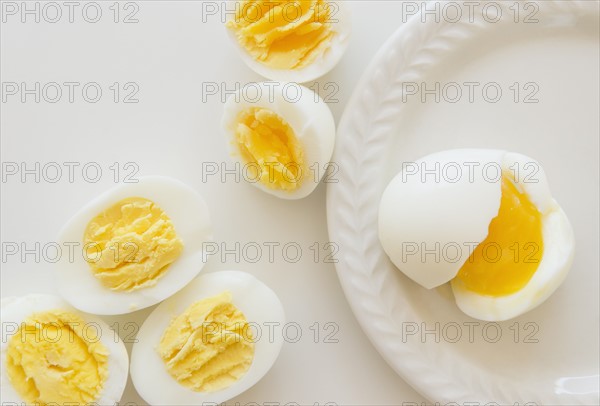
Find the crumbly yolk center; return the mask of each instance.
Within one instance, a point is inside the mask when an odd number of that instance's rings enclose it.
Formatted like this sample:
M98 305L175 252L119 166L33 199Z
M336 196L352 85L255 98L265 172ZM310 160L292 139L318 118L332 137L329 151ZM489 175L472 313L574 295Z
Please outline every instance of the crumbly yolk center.
M280 1L264 0L245 0L236 3L236 9L235 18L227 22L226 26L234 32L240 44L256 61L275 69L299 69L309 65L322 55L330 46L332 38L335 34L330 23L334 8L326 0L284 0Z
M292 128L284 119L272 111L264 108L249 108L239 114L235 133L235 140L243 160L247 164L247 177L258 180L268 187L281 190L292 191L300 186L304 171L304 155L303 150Z
M183 243L176 233L172 221L161 208L150 200L138 197L131 197L118 202L98 215L89 222L84 234L85 257L95 277L106 287L116 291L131 291L155 285L160 277L164 275L168 268L179 256L183 249Z
M109 352L94 333L95 329L88 329L85 322L78 316L67 312L56 310L32 315L24 321L8 343L6 357L6 366L8 378L16 391L27 404L88 404L97 401L108 375L107 363Z
M457 276L467 289L488 296L503 296L517 292L527 284L537 269L543 254L542 215L534 204L529 200L528 196L517 189L509 172L504 172L502 179L502 195L498 215L491 221L487 238L477 246L469 258L461 268Z
M233 303L230 292L224 292L219 295L195 302L173 320L164 332L158 347L159 354L165 363L168 373L180 384L195 391L212 392L226 388L242 377L251 366L254 356L254 346L252 333L245 316Z

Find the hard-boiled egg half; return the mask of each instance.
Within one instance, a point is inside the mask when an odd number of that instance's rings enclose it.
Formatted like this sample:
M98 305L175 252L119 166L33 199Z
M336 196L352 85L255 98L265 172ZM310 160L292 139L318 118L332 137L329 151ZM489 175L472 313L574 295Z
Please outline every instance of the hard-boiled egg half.
M296 82L302 83L314 80L328 73L340 60L347 48L351 29L348 7L341 1L317 0L284 0L280 1L262 0L246 0L242 1L231 1L226 5L235 9L226 22L226 27L244 62L257 73L272 80Z
M231 155L239 166L245 180L264 191L284 199L298 199L307 196L315 189L327 170L333 151L335 139L335 122L330 110L326 103L313 91L296 83L262 82L248 84L230 96L225 103L222 124L228 142Z
M435 153L413 162L405 162L401 171L390 183L382 195L379 214L379 237L384 250L398 268L416 282L429 289L450 281L457 305L466 314L482 320L497 321L513 318L539 305L555 291L565 278L570 268L574 252L574 238L571 226L564 212L551 195L544 171L538 162L523 155L498 150L464 149Z
M158 306L150 315L141 327L132 351L131 374L134 385L142 398L152 405L185 405L220 404L240 394L258 382L269 370L277 358L283 343L283 336L270 333L274 326L282 327L285 322L283 307L275 293L252 275L237 271L220 271L199 276L181 291Z
M128 354L119 336L105 323L97 317L81 313L56 296L31 294L26 296L5 298L1 301L2 324L1 365L1 391L2 403L6 405L38 404L45 405L113 405L120 401L128 377Z
M124 314L156 304L180 290L200 272L205 262L204 244L212 239L212 233L208 208L204 200L197 192L181 182L170 178L155 176L140 178L138 182L119 185L96 198L78 212L64 227L59 236L60 245L74 247L69 255L63 255L57 265L57 283L61 295L76 308L94 314Z

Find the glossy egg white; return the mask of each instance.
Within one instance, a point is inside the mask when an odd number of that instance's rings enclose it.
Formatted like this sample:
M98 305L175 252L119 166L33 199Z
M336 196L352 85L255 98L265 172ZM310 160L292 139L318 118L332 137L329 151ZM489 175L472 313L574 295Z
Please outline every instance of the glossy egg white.
M11 338L14 333L13 327L17 328L29 317L33 314L54 310L64 310L78 315L87 323L94 325L90 330L90 334L100 332L99 341L109 350L108 363L108 375L99 399L94 402L99 405L113 405L120 401L127 382L129 361L127 352L123 343L117 334L103 321L97 317L79 312L57 296L41 294L32 294L20 297L10 297L2 300L1 307L2 320L1 367L0 389L3 404L25 404L13 387L8 378L6 367L6 352Z
M495 297L478 294L465 288L458 279L454 279L451 284L457 305L463 312L472 317L488 321L498 321L507 320L518 316L540 305L557 289L567 276L573 262L575 247L573 230L565 213L551 195L546 176L539 162L521 154L507 153L501 165L505 168L517 167L522 168L529 166L537 169L533 178L527 180L522 175L520 180L515 182L518 188L526 193L528 197L542 214L542 235L544 247L544 252L537 269L527 284L520 290L510 295Z
M270 323L285 324L285 317L282 305L275 293L263 283L248 273L237 271L221 271L204 274L198 277L179 293L162 303L151 313L140 329L131 354L131 376L136 389L140 396L151 405L185 405L220 404L242 393L257 383L269 370L275 362L283 344L283 336L277 334L270 338L267 330ZM255 333L255 351L254 358L249 370L237 381L227 388L213 392L197 392L180 385L167 371L165 364L158 353L157 348L165 330L173 319L182 313L194 302L217 295L225 291L231 291L233 303L246 317L251 326L258 326L261 335ZM254 333L258 330L252 327Z
M303 172L303 178L299 187L292 191L288 191L271 188L256 179L251 180L251 184L268 193L284 199L299 199L307 196L315 189L325 173L332 156L335 142L335 122L332 114L326 103L312 90L295 83L263 82L259 83L250 83L229 96L225 104L222 121L222 127L228 144L231 157L243 168L245 164L235 143L235 132L238 116L242 111L252 108L263 108L271 110L285 120L293 130L304 151L304 159L307 167Z
M545 174L539 162L523 155L499 150L477 149L464 149L438 152L404 165L403 170L389 184L382 196L379 213L379 238L384 250L394 264L406 275L424 287L430 289L450 281L457 305L466 314L477 319L496 321L510 319L536 307L549 297L565 279L573 260L574 250L574 238L571 226L564 212L552 197ZM455 277L476 246L487 237L490 223L497 214L500 206L501 192L501 178L494 175L497 168L508 171L520 170L520 176L514 180L515 186L526 194L542 215L542 234L545 248L538 269L524 288L510 295L492 297L467 290ZM463 168L480 168L469 173L466 169L458 180L453 175L436 178L432 172L422 177L422 169L449 168L456 164ZM447 245L463 247L458 251L452 251L451 260L445 255L437 256L431 252L438 252ZM490 169L489 174L481 170L486 164Z
M339 62L347 50L352 29L351 18L351 14L348 5L343 1L330 1L332 9L330 21L332 28L336 33L332 39L330 46L323 54L309 65L299 69L275 69L257 61L241 46L233 31L229 29L225 28L233 44L241 58L248 67L258 74L268 79L283 82L290 82L305 83L313 81L323 76L332 70ZM227 0L231 3L235 3L237 0ZM232 15L228 18L234 18Z
M201 271L206 261L204 250L205 242L212 240L212 230L208 207L201 195L180 181L171 178L159 176L141 177L137 183L122 184L109 190L93 200L73 216L60 232L59 239L61 246L68 244L76 244L75 256L63 255L56 265L57 284L60 294L75 308L92 314L112 315L129 313L155 304L169 297L181 289ZM131 292L110 290L102 285L93 274L83 254L83 240L84 232L90 220L103 211L122 200L130 197L140 197L148 199L157 204L172 221L176 233L183 242L184 247L182 253L169 267L154 286L139 289Z
M504 151L489 150L463 149L438 152L424 157L413 162L405 162L403 166L404 171L395 176L385 189L380 202L379 213L379 238L384 250L394 264L407 276L427 289L431 289L449 281L454 278L470 254L469 249L461 249L460 255L454 262L444 261L436 261L433 255L422 257L423 248L432 249L438 244L442 247L457 244L461 247L469 248L469 244L477 244L487 237L489 224L497 214L500 206L501 190L501 182L488 182L483 171L474 171L472 180L467 174L468 167L463 166L463 162L472 163L480 168L490 162L500 162ZM465 172L456 182L450 173L437 179L431 174L427 175L426 170L446 167L451 169L456 164L464 168ZM416 249L417 254L409 254Z

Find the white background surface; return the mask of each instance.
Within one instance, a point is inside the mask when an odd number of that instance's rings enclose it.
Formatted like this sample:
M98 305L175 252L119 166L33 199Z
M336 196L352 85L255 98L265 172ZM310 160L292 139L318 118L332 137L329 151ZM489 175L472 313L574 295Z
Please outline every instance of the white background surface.
M205 197L212 212L216 241L232 248L235 243L298 242L304 253L297 263L286 261L280 249L275 251L274 261L269 261L266 248L260 261L253 263L228 256L224 263L217 256L208 263L206 272L235 268L253 273L277 291L286 309L288 321L300 324L303 335L297 343L287 343L270 373L253 388L231 402L294 402L306 404L324 403L378 405L425 401L391 370L363 335L342 294L333 264L322 262L326 253L322 248L316 264L311 245L327 243L324 184L303 201L282 201L265 194L247 184L235 182L231 176L223 183L217 175L202 180L202 162L229 162L219 126L222 104L217 95L202 101L202 82L226 82L227 88L261 79L244 66L227 38L219 16L209 16L202 23L202 3L189 1L138 1L137 24L113 23L112 2L102 3L103 17L94 25L83 21L81 7L74 12L75 23L69 23L65 12L60 23L20 21L20 15L8 17L1 30L1 82L33 83L98 82L104 93L98 104L86 103L77 87L74 103L69 103L65 93L60 103L34 102L30 95L24 104L14 95L1 104L2 162L25 162L29 168L51 162L78 162L74 182L69 182L65 166L62 178L54 184L29 175L23 183L17 175L2 181L2 242L26 243L28 248L53 242L62 226L83 204L114 185L112 163L134 162L140 168L137 176L157 174L173 176L198 189ZM401 2L356 2L351 2L353 33L348 51L336 69L319 81L321 90L327 81L340 88L330 106L338 120L357 80L380 45L401 23ZM2 297L38 292L55 292L51 263L27 254L24 261L17 255L2 260ZM113 103L112 83L138 83L137 104ZM79 169L86 163L97 162L104 171L98 183L85 182ZM322 325L333 321L340 329L334 336L339 343L324 343ZM148 310L110 320L141 322ZM129 385L123 401L141 401ZM311 326L320 322L321 334L316 344Z

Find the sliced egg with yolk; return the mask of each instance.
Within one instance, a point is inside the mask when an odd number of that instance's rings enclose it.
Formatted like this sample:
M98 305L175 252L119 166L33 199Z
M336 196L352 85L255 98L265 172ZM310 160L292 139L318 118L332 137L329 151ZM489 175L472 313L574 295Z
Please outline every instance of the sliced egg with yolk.
M475 249L451 283L456 303L463 312L475 318L490 321L499 321L514 318L540 305L559 287L566 277L572 265L574 254L574 234L566 214L551 196L544 171L538 162L519 154L507 153L503 164L503 168L534 168L537 173L530 179L515 180L513 171L505 170L502 180L502 197L498 214L490 223L488 236Z
M523 155L495 150L471 150L442 151L405 165L405 169L392 180L384 192L380 205L379 220L379 236L384 250L399 269L416 282L429 289L450 281L458 307L467 314L478 319L496 321L510 319L536 307L549 297L563 281L571 266L574 250L574 238L570 224L564 212L551 196L544 171L538 162ZM461 176L440 176L447 167L461 168Z
M106 405L119 403L123 393L128 375L128 354L119 336L103 321L96 317L77 311L60 298L52 295L32 294L20 297L11 297L2 300L1 383L0 387L3 404L71 404L75 405L92 404Z
M284 326L285 317L282 305L275 293L263 283L250 274L238 271L220 271L201 275L180 292L162 303L152 312L141 327L132 351L131 374L134 385L142 398L152 405L174 405L220 404L238 395L256 384L269 370L277 358L283 343L283 335L269 333L274 326Z
M129 313L158 303L181 289L201 271L206 261L204 251L205 243L213 238L208 208L203 198L194 190L177 180L165 177L152 176L140 178L137 183L122 184L106 192L92 201L72 217L60 232L59 240L62 246L74 247L70 255L62 255L56 266L58 288L62 296L75 307L88 313L108 315Z
M276 2L265 0L245 0L241 1L230 1L235 11L229 17L225 25L230 36L244 62L253 70L264 77L279 81L305 83L316 79L328 73L339 62L348 46L351 27L348 7L341 1L317 0L285 0Z
M295 83L262 82L247 85L234 94L230 95L225 104L222 122L222 126L227 139L231 156L239 166L245 180L264 191L284 199L298 199L307 196L315 189L327 170L333 151L335 139L335 122L327 104L314 91ZM292 88L290 92L282 90Z

